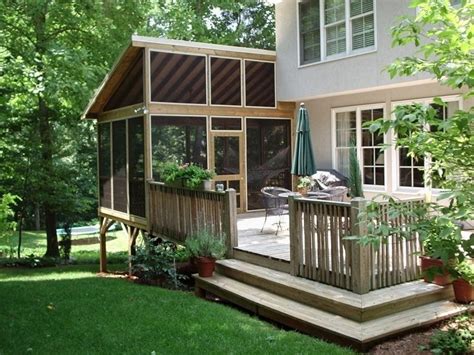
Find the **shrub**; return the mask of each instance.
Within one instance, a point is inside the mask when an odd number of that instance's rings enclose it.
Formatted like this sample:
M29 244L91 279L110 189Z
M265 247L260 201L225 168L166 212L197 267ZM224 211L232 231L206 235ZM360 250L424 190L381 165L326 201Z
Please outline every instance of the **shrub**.
M203 181L212 179L215 175L213 171L205 169L199 166L192 163L190 164L179 165L179 164L171 162L161 163L158 169L158 172L161 179L163 182L170 184L182 181L185 187L192 188L198 188Z
M436 331L431 338L429 345L430 350L435 354L468 354L472 349L472 345L474 340L474 336L471 327L470 317L468 314L457 317L449 326L449 329Z
M191 257L204 257L215 258L217 259L223 257L226 251L222 236L217 236L212 233L208 229L204 229L199 231L187 238L186 242L186 246L189 253Z
M136 254L131 258L132 264L132 273L144 281L148 283L156 282L163 286L176 289L181 287L185 276L177 273L176 268L176 246L174 243L165 241L157 244L155 238L148 238L144 240L143 244L136 248Z

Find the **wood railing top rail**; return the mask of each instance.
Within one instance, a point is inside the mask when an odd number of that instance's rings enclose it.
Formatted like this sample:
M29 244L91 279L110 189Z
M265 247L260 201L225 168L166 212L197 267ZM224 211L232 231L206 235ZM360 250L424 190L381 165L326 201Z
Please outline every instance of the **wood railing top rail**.
M326 200L309 198L303 197L295 196L295 201L307 202L308 203L313 204L328 205L333 206L350 207L352 203L348 202L338 201Z
M224 196L225 195L225 191L204 190L196 189L185 187L172 186L168 185L163 182L161 182L153 180L147 180L147 183L151 185L160 186L170 189L175 189L179 190L203 193L214 195Z

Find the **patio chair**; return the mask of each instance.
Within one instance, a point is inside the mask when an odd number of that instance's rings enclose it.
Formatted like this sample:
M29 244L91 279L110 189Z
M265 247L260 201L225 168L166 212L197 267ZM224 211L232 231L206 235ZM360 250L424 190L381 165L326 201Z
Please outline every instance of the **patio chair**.
M291 190L284 188L270 186L272 187L265 187L261 189L261 192L265 208L265 219L261 231L262 234L268 216L278 216L278 222L277 229L275 233L277 235L279 230L281 229L281 215L289 215L289 210L286 198L279 197L279 194L284 193L291 193Z

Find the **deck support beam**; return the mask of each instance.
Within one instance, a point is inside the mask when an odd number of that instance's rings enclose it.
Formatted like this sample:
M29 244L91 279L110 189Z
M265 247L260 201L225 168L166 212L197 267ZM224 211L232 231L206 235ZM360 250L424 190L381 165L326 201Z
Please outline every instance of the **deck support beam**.
M106 273L107 271L107 261L106 240L106 236L108 229L116 222L106 217L102 217L101 215L100 220L100 232L99 236L100 244L100 272L102 273Z
M370 290L370 247L363 245L356 240L352 244L352 269L351 275L352 291L359 294L367 294ZM367 201L361 198L354 198L351 202L351 212L352 236L362 236L367 235L367 226L368 222L363 219L367 217L365 213L367 205Z
M223 230L225 235L226 251L226 257L231 258L233 257L234 247L238 246L237 214L236 193L235 189L229 188L231 189L226 190L224 200L223 226Z

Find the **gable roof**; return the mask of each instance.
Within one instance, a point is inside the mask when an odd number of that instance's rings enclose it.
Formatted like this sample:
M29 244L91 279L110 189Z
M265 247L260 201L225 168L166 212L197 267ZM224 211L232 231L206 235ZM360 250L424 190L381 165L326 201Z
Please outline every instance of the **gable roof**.
M275 60L276 55L275 51L251 48L195 42L140 36L133 35L130 42L121 54L94 94L84 111L81 118L90 118L95 119L102 113L110 98L116 91L142 52L145 47L174 52L176 51L216 55L223 56L234 56L239 53L246 56L257 57L266 60Z

